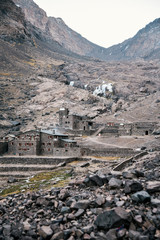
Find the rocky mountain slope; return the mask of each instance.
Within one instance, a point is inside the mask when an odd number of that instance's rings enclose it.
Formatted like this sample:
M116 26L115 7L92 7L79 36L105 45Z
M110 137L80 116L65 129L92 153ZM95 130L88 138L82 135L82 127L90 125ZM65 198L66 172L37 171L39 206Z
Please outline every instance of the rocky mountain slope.
M113 46L109 48L105 51L107 61L108 60L131 60L139 58L146 60L153 59L159 59L160 57L160 40L159 42L160 36L160 18L159 18L148 24L145 28L141 29L134 37L127 40L117 45Z
M32 24L38 28L49 37L53 38L56 41L62 46L66 49L81 55L84 55L99 58L98 54L99 52L103 52L104 48L101 47L92 43L73 30L67 26L61 18L47 17L46 12L40 8L39 7L33 0L14 0L15 3L22 8L23 11L27 20L31 22Z
M74 31L67 26L62 19L58 18L51 17L47 17L46 13L40 8L35 4L33 0L14 0L15 3L19 5L22 9L27 19L35 26L39 28L49 36L58 42L67 49L71 51L79 54L101 59L109 61L141 59L160 59L160 44L159 40L160 36L160 19L157 19L149 24L138 32L134 37L127 40L119 44L106 49L98 46L90 42Z

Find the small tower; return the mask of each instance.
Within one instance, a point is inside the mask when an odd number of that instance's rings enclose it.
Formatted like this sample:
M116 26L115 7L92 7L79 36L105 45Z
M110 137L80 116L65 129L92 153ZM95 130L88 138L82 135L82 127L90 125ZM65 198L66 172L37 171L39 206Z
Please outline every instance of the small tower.
M67 117L69 113L69 112L68 108L60 108L59 113L59 126L63 126L63 119Z

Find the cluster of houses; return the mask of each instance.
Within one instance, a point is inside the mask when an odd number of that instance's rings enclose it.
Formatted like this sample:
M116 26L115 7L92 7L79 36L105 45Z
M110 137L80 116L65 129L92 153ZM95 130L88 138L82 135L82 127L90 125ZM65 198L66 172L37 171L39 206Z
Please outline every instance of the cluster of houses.
M155 122L143 122L125 123L117 123L109 122L111 123L107 123L104 128L100 131L100 134L104 136L133 136L131 135L140 136L151 135L153 132L157 127L157 123Z
M53 130L32 130L13 136L10 140L6 136L0 143L0 154L6 153L10 155L16 155L21 156L28 155L55 156L81 156L81 150L77 143L73 138L69 138L69 134L57 133ZM101 124L101 128L92 121L88 118L73 114L69 114L69 110L66 108L61 108L59 111L59 129L64 130L65 128L65 132L74 134L81 134L90 135L97 132L103 136L114 136L147 135L151 135L156 128L157 123L153 122L141 122L125 124L121 124L110 122L103 126L103 128ZM100 131L96 131L99 129L100 128Z

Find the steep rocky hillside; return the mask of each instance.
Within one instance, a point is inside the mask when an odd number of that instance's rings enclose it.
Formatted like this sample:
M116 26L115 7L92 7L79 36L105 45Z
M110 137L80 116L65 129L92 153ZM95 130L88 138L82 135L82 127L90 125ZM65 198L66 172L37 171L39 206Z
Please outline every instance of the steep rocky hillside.
M128 60L140 58L148 60L151 59L159 59L160 57L160 18L159 18L148 24L145 28L141 29L134 37L129 39L125 41L120 44L113 46L107 49L105 53L106 55L107 60Z
M47 17L45 11L40 8L39 7L33 0L14 0L15 3L22 8L23 11L27 20L29 21L43 32L49 37L51 37L55 40L62 46L66 49L81 55L84 55L98 58L100 52L103 52L104 48L103 48L92 43L73 30L67 26L61 18ZM102 58L103 60L103 55Z
M90 42L74 31L67 26L61 18L47 17L45 11L40 8L35 4L33 0L14 0L14 2L20 6L25 14L26 18L34 25L39 28L49 36L51 37L64 47L69 50L76 53L108 61L113 60L111 61L142 59L160 59L160 40L159 42L160 34L160 19L156 19L156 20L150 23L144 28L139 31L134 37L127 40L121 43L106 49L96 45Z

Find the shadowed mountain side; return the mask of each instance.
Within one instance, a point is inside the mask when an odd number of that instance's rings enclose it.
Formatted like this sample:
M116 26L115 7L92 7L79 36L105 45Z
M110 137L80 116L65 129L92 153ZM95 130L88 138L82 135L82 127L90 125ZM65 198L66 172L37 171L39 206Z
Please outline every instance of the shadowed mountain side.
M69 50L78 54L100 59L108 61L131 60L138 59L160 59L160 44L159 40L160 36L160 19L156 19L156 20L150 23L144 28L137 33L134 37L127 40L121 43L106 49L95 44L82 37L82 36L67 26L61 18L47 17L45 11L40 8L33 0L14 0L15 3L22 8L26 18L34 25L39 28L49 37L49 36L55 40L61 45L65 48Z
M47 17L46 12L40 8L39 7L33 0L14 0L15 3L22 8L23 11L27 20L29 21L35 26L45 33L47 37L50 37L56 41L66 49L81 55L90 56L90 57L99 58L99 55L96 53L103 52L105 48L103 48L91 42L84 38L79 34L67 26L61 18ZM102 55L101 59L105 60L105 56Z

